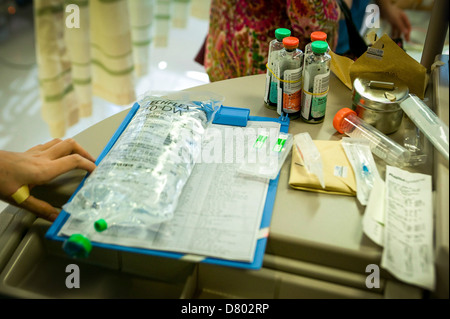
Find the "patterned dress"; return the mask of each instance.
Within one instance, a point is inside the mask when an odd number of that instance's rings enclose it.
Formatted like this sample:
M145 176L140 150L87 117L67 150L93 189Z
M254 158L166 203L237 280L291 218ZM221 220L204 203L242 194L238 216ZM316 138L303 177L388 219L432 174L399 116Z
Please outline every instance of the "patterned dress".
M310 34L314 31L325 31L328 36L328 42L332 48L336 47L339 13L339 9L336 0L212 0L211 6L209 30L206 41L204 60L204 65L211 81L215 81L244 76L265 73L268 53L269 43L275 37L274 33L276 29L281 27L290 29L293 36L298 37L300 42L299 47L302 51L305 45L310 42Z

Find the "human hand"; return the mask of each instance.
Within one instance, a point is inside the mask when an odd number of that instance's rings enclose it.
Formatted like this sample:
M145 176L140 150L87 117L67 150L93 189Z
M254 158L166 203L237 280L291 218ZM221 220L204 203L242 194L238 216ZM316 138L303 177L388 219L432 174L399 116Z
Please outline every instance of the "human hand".
M403 35L406 41L410 41L410 34L412 28L408 17L405 12L394 4L391 4L390 1L382 1L380 5L380 12L382 17L390 24L391 28L391 38L398 38Z
M45 184L60 175L74 169L83 169L90 173L96 168L95 159L74 140L70 139L63 140L55 139L44 144L36 146L22 153L4 151L0 151L0 198L5 201L13 205L22 207L33 213L37 216L53 222L59 213L58 210L46 202L38 199L32 196L27 197L22 203L18 204L11 196L20 188L25 185L31 188L37 185Z

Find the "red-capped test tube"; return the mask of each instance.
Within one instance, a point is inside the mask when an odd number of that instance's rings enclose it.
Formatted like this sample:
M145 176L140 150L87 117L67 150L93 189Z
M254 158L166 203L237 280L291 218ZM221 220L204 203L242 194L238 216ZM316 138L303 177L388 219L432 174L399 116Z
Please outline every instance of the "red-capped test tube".
M345 134L351 138L360 138L368 140L372 153L385 161L388 165L400 167L407 166L412 154L406 149L378 130L358 117L356 112L348 108L343 108L337 112L333 120L333 126L340 134Z

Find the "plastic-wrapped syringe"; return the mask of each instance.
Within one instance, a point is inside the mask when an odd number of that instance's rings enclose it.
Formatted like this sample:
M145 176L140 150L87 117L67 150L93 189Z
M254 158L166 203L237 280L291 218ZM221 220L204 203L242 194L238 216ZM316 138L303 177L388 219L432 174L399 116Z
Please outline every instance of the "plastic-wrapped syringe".
M311 174L316 175L320 182L322 188L325 188L322 159L319 151L313 141L309 133L305 132L306 133L300 133L294 136L295 145L297 148L307 170Z
M449 159L449 128L423 101L413 94L409 94L409 97L399 104L400 106L411 120L436 148L448 161Z

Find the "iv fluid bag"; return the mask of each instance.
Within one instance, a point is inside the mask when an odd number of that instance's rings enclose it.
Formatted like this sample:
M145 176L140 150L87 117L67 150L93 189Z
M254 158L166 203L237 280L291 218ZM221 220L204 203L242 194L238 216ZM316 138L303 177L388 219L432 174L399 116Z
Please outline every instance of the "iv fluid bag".
M64 210L82 221L93 221L104 218L109 224L124 226L139 226L150 227L155 224L170 220L173 216L181 192L192 171L197 158L201 153L202 137L207 127L212 121L215 113L220 107L215 101L184 101L153 97L147 97L139 102L140 107L124 131L114 145L70 202L63 206Z

